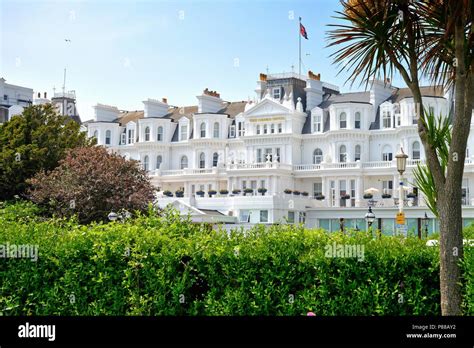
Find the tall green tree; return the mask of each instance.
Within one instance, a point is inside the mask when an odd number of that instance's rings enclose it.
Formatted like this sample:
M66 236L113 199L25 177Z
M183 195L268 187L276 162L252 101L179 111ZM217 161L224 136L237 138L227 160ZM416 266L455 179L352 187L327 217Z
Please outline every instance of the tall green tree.
M93 145L95 140L88 139L86 134L80 131L80 126L68 117L59 115L51 104L26 107L21 115L14 116L8 121L0 125L0 200L6 200L25 193L28 185L25 180L33 177L36 173L42 170L49 171L58 166L58 162L65 157L66 150L77 147L85 147Z
M349 80L360 79L366 82L375 77L391 78L394 73L399 73L412 92L419 119L418 132L424 147L428 167L438 194L436 203L440 224L440 277L441 307L443 315L461 315L461 276L459 262L463 256L462 227L461 189L467 141L469 133L474 99L473 89L474 81L473 67L474 49L474 4L469 0L424 0L420 1L400 0L341 0L342 9L337 16L344 24L334 24L328 35L329 45L339 47L334 54L335 62L346 63L344 68L350 71ZM427 77L434 83L454 88L454 105L452 117L452 138L449 148L449 155L445 167L437 154L437 142L431 138L427 125L419 81Z

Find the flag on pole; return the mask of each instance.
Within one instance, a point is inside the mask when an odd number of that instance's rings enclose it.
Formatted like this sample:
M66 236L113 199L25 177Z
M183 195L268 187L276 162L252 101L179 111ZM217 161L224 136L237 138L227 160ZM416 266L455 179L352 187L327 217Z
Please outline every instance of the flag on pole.
M300 32L301 36L302 36L306 39L308 40L307 33L305 28L300 22Z

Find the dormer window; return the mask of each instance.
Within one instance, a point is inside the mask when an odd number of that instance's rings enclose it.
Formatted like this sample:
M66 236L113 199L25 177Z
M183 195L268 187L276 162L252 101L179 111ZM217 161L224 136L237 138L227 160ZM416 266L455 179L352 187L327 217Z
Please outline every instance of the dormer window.
M278 99L278 101L281 97L281 88L279 87L277 88L273 88L273 97L274 99Z
M263 133L266 134L268 133L268 128L266 124L263 126Z
M183 141L187 140L188 135L187 134L187 125L184 125L184 124L180 126L180 140Z
M278 124L278 133L282 133L282 124L280 124L282 123Z
M313 132L321 132L321 115L316 115L314 116L313 117Z
M238 122L238 133L239 137L242 136L244 136L245 132L245 130L243 122Z
M344 129L347 128L347 116L345 112L342 112L339 117L339 127L340 129Z
M230 132L229 136L230 138L234 138L235 136L235 125L231 125L233 126L230 126Z
M391 128L391 116L389 111L388 110L384 110L382 114L382 120L383 128Z
M271 124L271 132L272 134L275 133L275 125L273 124Z
M256 128L256 134L259 135L260 133L260 125L257 125Z
M133 144L134 142L134 131L133 129L129 129L128 132L128 144Z

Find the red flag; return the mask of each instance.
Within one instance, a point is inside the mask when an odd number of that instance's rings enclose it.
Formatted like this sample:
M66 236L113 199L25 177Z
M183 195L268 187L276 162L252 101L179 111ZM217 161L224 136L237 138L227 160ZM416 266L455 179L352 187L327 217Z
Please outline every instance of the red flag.
M305 28L300 22L300 33L304 38L308 40L307 33Z

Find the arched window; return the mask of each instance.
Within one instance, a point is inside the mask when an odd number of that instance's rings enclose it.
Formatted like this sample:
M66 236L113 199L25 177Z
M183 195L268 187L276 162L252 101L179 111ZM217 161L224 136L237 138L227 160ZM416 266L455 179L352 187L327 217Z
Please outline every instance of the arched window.
M206 136L206 123L204 122L202 122L200 126L200 136L201 138L205 138Z
M180 169L183 169L188 168L188 160L187 156L182 156L181 158L180 165Z
M318 148L314 150L313 155L313 163L316 164L320 164L322 161L323 157L323 153L321 149L319 148Z
M271 124L271 132L272 134L275 133L275 125L273 124Z
M93 137L97 139L98 141L98 130L95 130L93 134Z
M213 132L213 137L215 138L219 138L219 123L217 122L214 123Z
M162 161L162 156L160 155L158 155L156 159L156 169L160 169L160 168Z
M147 171L149 170L149 157L146 155L143 160L143 169Z
M282 125L280 122L278 125L278 133L282 133Z
M361 114L360 112L356 112L355 115L355 121L354 128L356 129L360 129L361 127Z
M420 152L420 143L417 141L415 141L412 146L412 159L417 160L419 160L421 155Z
M347 160L347 150L345 145L341 145L339 148L339 162L346 162Z
M260 125L257 125L256 129L256 133L257 135L260 134Z
M202 152L199 157L199 168L205 168L205 156L204 152Z
M105 143L106 145L110 145L111 143L111 132L110 130L106 130L105 137Z
M361 147L360 145L356 145L355 148L355 152L354 161L358 161L359 160L360 162L361 156Z
M150 127L147 126L145 129L145 141L150 141Z
M347 116L345 112L342 112L339 117L340 129L344 129L347 128Z
M392 161L393 157L392 150L390 146L389 145L385 145L383 148L382 153L382 160L385 161Z
M217 167L218 163L218 153L214 153L213 156L213 167Z
M263 133L266 134L268 133L268 126L265 124L263 127Z
M161 126L159 126L157 132L157 141L161 141L160 142L164 140L163 129L163 127Z

